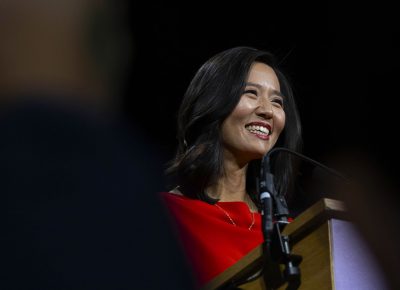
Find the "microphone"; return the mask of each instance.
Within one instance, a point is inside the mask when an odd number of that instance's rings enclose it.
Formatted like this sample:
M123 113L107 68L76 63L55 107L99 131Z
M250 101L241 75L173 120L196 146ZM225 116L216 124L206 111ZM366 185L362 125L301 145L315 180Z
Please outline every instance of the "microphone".
M299 265L302 260L301 256L290 254L289 237L281 235L281 225L285 226L288 222L289 211L284 196L276 191L274 181L274 176L271 171L271 164L270 159L272 155L277 152L284 152L292 154L317 166L323 169L329 173L343 180L348 181L346 177L334 170L306 156L292 150L281 147L276 147L263 156L261 163L259 186L259 196L262 207L262 227L264 238L264 256L265 260L264 271L264 275L267 282L267 289L276 289L286 282L290 282L287 289L298 289L301 283ZM282 274L279 264L285 264L285 268Z
M260 178L260 182L259 186L260 194L259 194L262 207L262 214L263 218L262 222L263 222L262 226L265 243L267 244L266 247L269 252L271 242L271 238L273 229L273 197L276 196L276 192L274 182L274 177L271 172L270 167L269 156L266 156L264 160L264 157L261 164Z

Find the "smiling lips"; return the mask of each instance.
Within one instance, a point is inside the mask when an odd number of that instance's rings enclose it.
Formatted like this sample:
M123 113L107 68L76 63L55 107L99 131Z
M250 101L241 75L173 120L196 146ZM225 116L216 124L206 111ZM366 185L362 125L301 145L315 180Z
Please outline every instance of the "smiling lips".
M245 127L249 132L253 134L257 137L263 140L269 140L269 138L272 132L272 129L270 125L266 123L260 122L253 122L251 123L246 125Z

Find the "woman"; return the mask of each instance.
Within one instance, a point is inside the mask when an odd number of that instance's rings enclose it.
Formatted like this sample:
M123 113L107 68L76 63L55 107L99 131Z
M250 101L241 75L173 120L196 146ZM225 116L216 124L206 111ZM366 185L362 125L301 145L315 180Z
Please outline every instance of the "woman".
M176 226L180 239L192 266L199 285L204 284L236 262L263 241L256 180L259 171L260 159L274 146L280 146L299 151L301 140L301 126L292 91L285 76L278 69L273 57L270 53L247 47L237 47L219 53L206 62L198 71L187 89L179 111L178 120L178 138L179 146L176 155L167 171L174 185L174 189L161 194ZM273 168L276 179L276 187L279 192L285 193L291 181L293 168L290 156L282 154L274 158Z

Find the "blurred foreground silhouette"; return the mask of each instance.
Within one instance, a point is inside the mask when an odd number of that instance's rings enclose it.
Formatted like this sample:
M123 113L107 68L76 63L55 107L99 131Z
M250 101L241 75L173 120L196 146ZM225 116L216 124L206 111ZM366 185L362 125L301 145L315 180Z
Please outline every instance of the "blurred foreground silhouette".
M191 280L181 253L169 228L169 223L156 195L161 188L161 163L137 128L124 122L119 111L119 86L130 55L133 51L120 14L124 9L122 2L115 6L113 1L79 0L52 1L48 0L0 1L0 134L0 162L1 262L0 289L191 289Z

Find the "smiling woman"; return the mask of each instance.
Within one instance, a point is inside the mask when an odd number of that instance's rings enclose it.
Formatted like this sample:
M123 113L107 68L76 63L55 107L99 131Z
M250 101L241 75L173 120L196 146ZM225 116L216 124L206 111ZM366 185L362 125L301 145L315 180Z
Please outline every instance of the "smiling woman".
M178 150L166 173L171 179L171 191L161 193L171 217L199 285L204 284L233 264L263 241L259 200L256 190L256 178L259 172L260 160L267 152L277 145L298 151L301 143L301 126L291 88L286 78L277 67L273 56L267 52L248 47L237 47L219 53L206 62L198 71L191 82L182 101L178 117ZM284 194L292 181L293 169L292 159L286 156L278 156L273 163L277 190Z
M250 68L248 79L246 83L245 90L236 106L230 115L226 118L222 124L222 139L225 159L230 158L234 158L236 163L242 166L255 159L260 159L269 150L274 146L284 126L285 120L285 113L283 109L283 97L280 93L280 88L279 81L275 73L271 67L261 62L255 62Z

